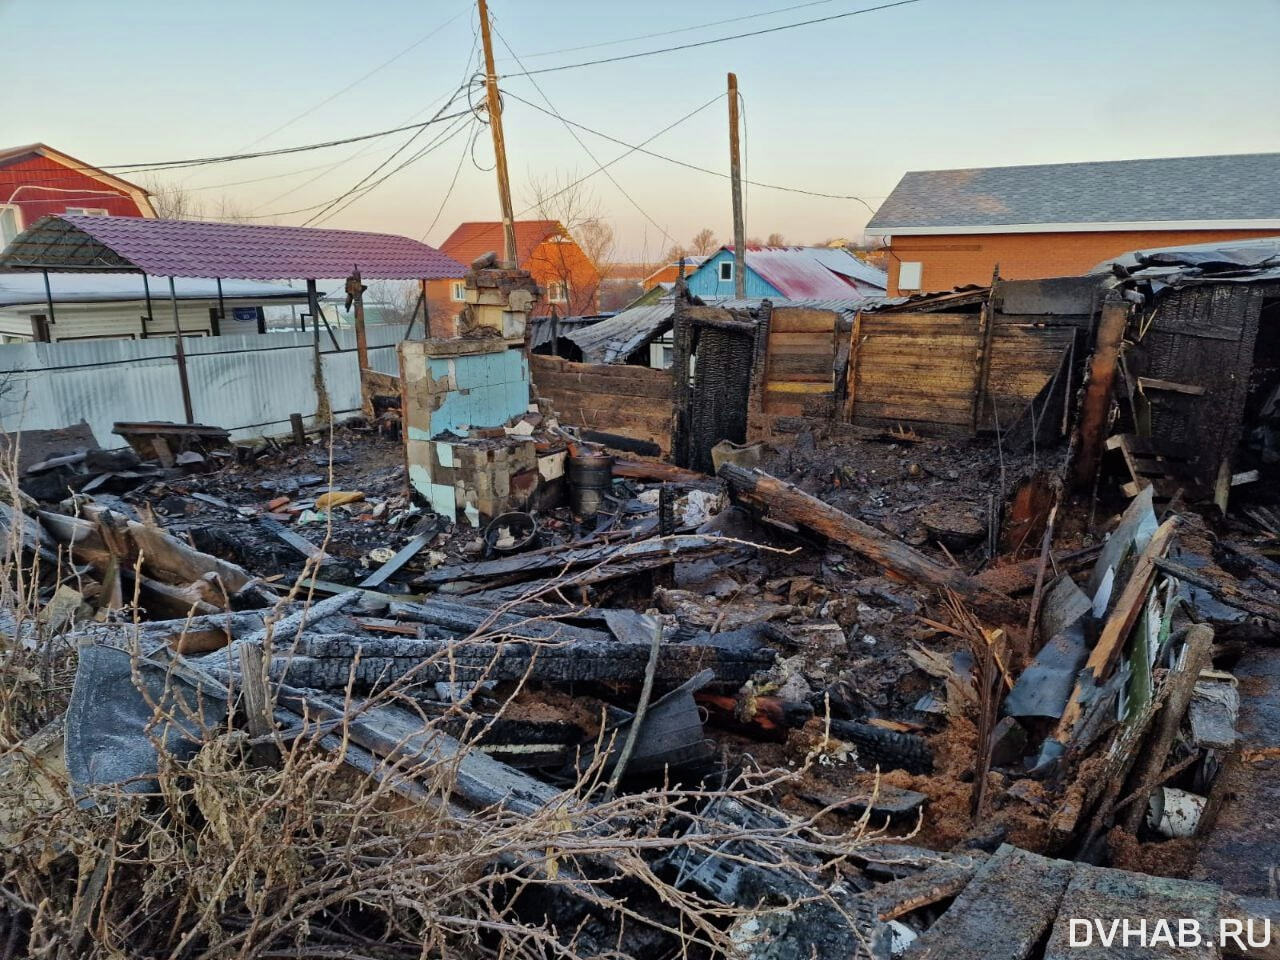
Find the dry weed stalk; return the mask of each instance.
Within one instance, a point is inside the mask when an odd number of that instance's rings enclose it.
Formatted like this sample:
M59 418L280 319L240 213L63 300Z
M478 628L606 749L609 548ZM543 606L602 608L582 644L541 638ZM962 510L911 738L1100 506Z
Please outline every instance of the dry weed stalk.
M139 794L119 788L76 799L59 764L32 734L64 711L76 658L73 645L35 629L37 585L50 575L26 561L19 522L10 524L0 595L11 638L0 660L0 823L8 834L0 890L0 957L170 957L212 960L255 957L398 958L426 957L577 958L624 956L659 947L669 955L710 956L734 953L731 928L753 910L723 905L676 880L664 857L681 850L812 879L811 900L830 899L824 888L855 848L875 836L865 821L840 834L817 826L830 811L749 828L713 813L724 798L776 819L773 797L804 771L746 770L724 785L664 783L606 798L608 744L596 743L595 761L545 805L519 812L500 806L468 810L457 787L461 760L496 720L464 714L461 705L430 716L412 696L416 670L391 682L360 705L348 688L344 719L336 723L309 714L300 728L274 731L265 739L273 757L268 764L236 714L238 690L230 690L228 715L207 728L192 760L170 756L152 725L160 757L157 790ZM427 735L465 715L463 750L455 755L396 750L364 771L345 761L351 721L372 704L394 704L417 712ZM492 627L516 602L500 607L471 640L494 643L510 635ZM292 636L269 636L264 646L291 655L302 629ZM12 462L2 475L18 513L22 507ZM509 689L500 716L524 684ZM282 604L297 594L306 571Z

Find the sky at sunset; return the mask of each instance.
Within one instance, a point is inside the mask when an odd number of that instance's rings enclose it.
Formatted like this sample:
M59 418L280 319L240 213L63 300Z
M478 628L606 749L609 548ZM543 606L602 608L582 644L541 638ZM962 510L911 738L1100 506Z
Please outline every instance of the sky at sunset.
M572 180L627 149L579 130L594 160L559 121L515 99L521 97L630 144L639 143L724 91L726 71L736 70L745 101L745 170L750 179L828 194L857 195L874 208L906 170L1280 150L1280 1L1064 0L921 0L912 4L771 34L654 56L506 79L505 123L516 210L530 205L532 181ZM338 139L427 119L474 71L474 4L459 0L217 0L0 0L0 35L5 38L0 147L42 141L92 164L127 164L249 152ZM873 0L650 2L492 0L500 73L520 73L503 38L531 70L705 40L868 7ZM324 222L326 226L397 232L439 243L459 221L497 217L489 132L463 117L450 138ZM406 134L292 155L219 164L164 175L214 207L223 200L268 222L299 224L359 182L410 138ZM706 225L724 239L732 232L728 181L650 156L631 154L586 182L627 258L650 259ZM747 192L747 234L806 242L859 235L870 210L856 200L817 198L751 186ZM724 97L646 147L686 163L726 172L729 166ZM450 129L442 123L426 131L389 162L386 172Z

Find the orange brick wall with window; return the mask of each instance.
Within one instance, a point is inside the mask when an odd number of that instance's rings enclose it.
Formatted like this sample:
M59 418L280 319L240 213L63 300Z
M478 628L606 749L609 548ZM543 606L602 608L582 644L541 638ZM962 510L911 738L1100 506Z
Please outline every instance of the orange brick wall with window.
M599 271L577 244L571 240L563 241L552 238L537 244L523 266L544 291L533 311L533 316L548 316L551 306L552 284L560 285L567 280L569 289L567 298L555 301L554 306L560 316L590 315L597 312L600 281ZM431 334L440 338L456 336L455 319L464 306L463 300L454 298L454 285L463 283L463 278L427 281L427 294Z
M1210 230L1085 232L906 236L894 236L890 242L889 296L903 293L948 291L963 284L989 284L996 263L1003 279L1029 279L1082 274L1104 259L1134 250L1276 235L1277 230ZM898 282L902 261L922 264L920 289L901 291Z

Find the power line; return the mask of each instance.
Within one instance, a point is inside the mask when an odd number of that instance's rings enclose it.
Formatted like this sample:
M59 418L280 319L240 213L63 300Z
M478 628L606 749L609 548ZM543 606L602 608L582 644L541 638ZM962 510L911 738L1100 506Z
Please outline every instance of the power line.
M643 147L705 110L723 98L725 94L719 93L644 140L639 145L631 146L623 153L604 164L602 168L612 166L636 152L644 152ZM571 190L601 171L598 169L571 182L550 195L542 198L540 202L544 204ZM485 236L490 231L501 231L502 223L495 223L475 235L479 237ZM533 203L516 214L517 219L536 209L540 203Z
M88 166L67 169L76 171L95 170L102 172L109 170L127 170L134 173L178 169L189 167L305 152L374 139L421 128L470 114L470 109L438 117L421 123L409 124L371 133L334 140L266 151L171 161L156 161L141 163Z
M274 203L306 187L327 175L326 171L286 190L272 198L257 205L256 210ZM452 94L446 93L438 97L406 119L406 122L415 119L448 98L451 103L457 96L456 89ZM346 158L333 165L330 169L348 163L369 152L374 148L375 144L368 144ZM476 53L476 35L473 27L473 44L464 69L464 84L470 72Z
M460 172L469 152L473 149L476 135L483 129L478 120L472 124L470 133L466 138L450 183L444 195L430 224L421 236L421 242L425 243L428 236L437 224L447 203L451 197L458 181Z
M807 0L809 1L771 10L729 18L691 26L610 40L596 42L525 55L525 59L530 59L626 43L689 32L727 24L760 18L809 7L828 4L836 0Z
M403 49L334 93L248 144L246 149L267 139L331 102L400 59L424 43L468 12L470 5L468 1L468 6Z
M357 196L356 191L386 166L424 132L420 130L412 135L395 151L344 194L338 197L327 207L306 220L303 225L308 225L315 221L322 222L349 206L362 196L384 182L390 176L429 153L435 146L452 138L453 134L446 129L436 141L426 147L407 162L397 167L389 174L371 185ZM445 111L461 96L469 93L471 68L476 54L476 36L473 29L473 44L464 68L461 82L437 112L437 116ZM349 196L353 198L332 212L328 212ZM474 119L475 111L468 97L469 112Z
M347 191L334 200L332 205L336 205L357 190L388 165L397 156L411 145L427 128L422 127L410 135L401 146L396 149L384 160ZM450 107L457 99L459 95L466 87L462 86L457 89L437 112L436 118ZM316 214L303 223L304 227L327 211L327 209Z
M471 36L471 52L467 56L467 60L462 71L462 80L460 87L454 88L453 92L444 94L438 97L423 108L417 111L407 118L409 120L417 119L441 101L445 101L443 106L435 113L443 113L443 111L448 109L452 102L458 100L458 93L466 89L466 85L471 72L471 64L475 62L476 48L476 42L475 29L472 27ZM321 173L311 178L299 183L267 201L263 204L260 204L255 208L260 210L265 206L269 206L275 202L296 192L303 188L310 186L322 177L325 177L326 173ZM375 146L371 144L361 148L345 160L339 161L339 165L348 163L358 157L363 156ZM417 132L406 142L406 146L417 137ZM380 165L379 168L375 168L369 175L376 174L381 167ZM388 161L398 154L398 149L395 154L392 154L392 157L388 157ZM361 186L357 182L356 187ZM364 183L363 179L360 183Z
M610 181L635 209L670 241L676 243L669 233L648 214L596 157L591 150L578 135L571 125L564 123L565 127L596 166L596 172L604 172ZM530 81L555 115L559 116L549 98L538 83L530 76ZM503 44L523 69L524 66L501 32L494 28Z
M356 192L341 206L329 213L323 211L306 222L320 218L319 223L332 218L394 176L398 173L451 140L461 131L468 129L469 124L458 124L443 132L433 141L425 146L415 154L372 183Z
M729 179L729 174L687 162L646 149L642 145L633 145L580 123L575 122L508 91L506 95L545 114L555 117L565 123L621 146L628 147L632 150L686 168L725 179ZM835 194L750 180L742 181L758 187L827 199L851 200L859 202L871 212L876 212L863 198L855 195L847 195Z
M728 41L759 36L884 10L916 3L921 0L897 0L892 2L848 12L762 29L729 36L694 42L659 49L576 63L566 64L502 75L502 79L547 73L624 61L678 51L703 47Z

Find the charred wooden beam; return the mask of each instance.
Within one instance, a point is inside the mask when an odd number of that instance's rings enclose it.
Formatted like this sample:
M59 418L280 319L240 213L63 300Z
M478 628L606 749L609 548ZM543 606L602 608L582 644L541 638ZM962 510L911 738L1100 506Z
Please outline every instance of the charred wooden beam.
M498 559L440 567L423 575L418 582L433 586L459 581L492 581L511 582L537 577L540 573L555 572L560 573L583 567L598 567L604 571L612 563L645 561L656 567L684 559L706 556L733 549L735 545L710 536L688 535L616 544L604 544L573 549L558 548L546 551L527 553Z
M950 589L965 600L987 611L1009 613L1016 609L1012 600L993 591L962 571L935 561L894 537L760 470L751 471L726 463L719 472L735 501L746 505L774 520L811 530L841 544L870 559L894 574L920 585Z
M297 653L272 659L271 678L294 685L341 691L352 681L361 689L379 688L411 674L413 683L490 680L503 681L529 680L560 683L598 681L638 682L645 674L651 644L601 640L532 641L510 639L502 642L401 638L392 640L337 633L304 634ZM776 655L771 649L707 644L665 643L660 646L654 681L665 687L678 685L710 668L719 682L740 683L773 664Z
M1071 474L1072 485L1080 489L1091 484L1103 452L1106 428L1122 340L1132 309L1131 303L1117 297L1103 303L1096 342L1089 366L1088 378L1084 391L1075 441L1075 451Z

